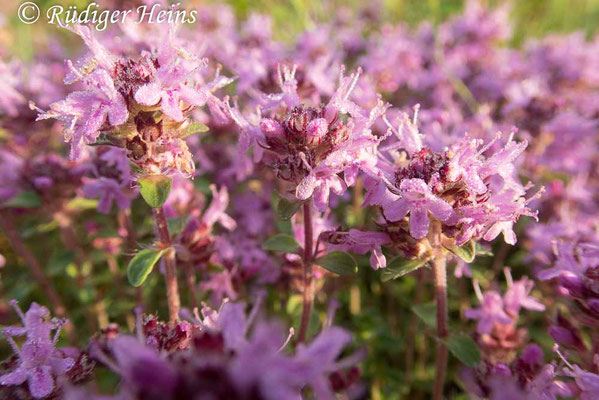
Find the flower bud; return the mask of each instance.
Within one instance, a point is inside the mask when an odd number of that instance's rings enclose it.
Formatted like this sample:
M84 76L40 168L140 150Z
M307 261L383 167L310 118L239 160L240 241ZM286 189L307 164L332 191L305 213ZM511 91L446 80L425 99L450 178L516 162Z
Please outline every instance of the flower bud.
M586 348L580 336L578 329L574 326L565 318L558 313L557 322L558 325L551 326L549 329L550 336L560 345L570 349L585 350Z
M280 124L276 120L271 119L263 118L260 123L260 128L263 134L268 138L274 137L275 138L280 138L282 139L284 135L284 131Z
M549 333L555 342L564 347L569 348L573 348L577 347L577 342L574 336L568 329L558 326L551 326L549 329Z
M584 291L584 285L583 281L579 277L572 274L564 274L559 277L559 281L560 285L564 287L568 292L570 296L578 298L582 298Z
M318 118L311 121L308 125L306 129L306 133L308 138L308 142L311 144L320 144L323 137L327 134L328 130L328 125L327 121L323 118Z
M598 315L599 315L599 299L592 299L588 301L588 305L591 310Z

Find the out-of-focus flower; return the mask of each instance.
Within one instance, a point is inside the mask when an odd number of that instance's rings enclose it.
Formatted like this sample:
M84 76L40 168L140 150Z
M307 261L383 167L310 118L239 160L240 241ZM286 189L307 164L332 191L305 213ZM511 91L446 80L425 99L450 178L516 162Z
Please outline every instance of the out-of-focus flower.
M47 397L55 390L55 378L65 374L75 365L75 360L62 354L55 346L60 333L60 328L66 321L53 320L48 323L49 313L47 308L36 303L32 303L28 311L24 315L14 299L11 304L22 321L23 327L16 326L3 328L2 332L8 342L19 359L19 364L15 370L0 377L0 385L20 385L27 381L29 392L34 399L41 399ZM19 348L12 337L26 336L25 343ZM51 337L52 330L56 330L53 337Z

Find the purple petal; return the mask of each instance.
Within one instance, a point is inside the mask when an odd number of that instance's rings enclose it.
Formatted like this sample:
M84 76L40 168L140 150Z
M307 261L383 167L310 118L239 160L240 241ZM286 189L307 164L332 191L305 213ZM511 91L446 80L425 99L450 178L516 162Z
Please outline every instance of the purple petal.
M425 209L412 209L410 215L410 235L415 238L418 239L425 237L427 235L430 222L427 210Z
M162 95L162 91L159 85L155 82L144 85L139 88L136 92L134 96L136 101L141 104L150 106L151 105L156 105L161 99Z
M299 183L296 189L296 197L300 200L307 200L312 195L317 184L317 179L312 175L308 175Z
M198 90L190 87L186 85L181 85L178 91L181 99L188 104L196 106L201 106L205 105L208 99L209 95L206 90Z
M383 206L384 216L390 221L398 221L404 218L407 214L409 210L409 203L404 199L399 199L399 200Z
M427 205L429 210L435 217L441 221L445 221L451 217L453 213L453 209L450 204L439 198L433 195L428 201Z
M56 375L61 375L66 373L72 368L75 362L72 358L50 357L49 364L52 368L52 372Z
M39 399L43 398L49 395L53 391L54 387L54 382L51 373L51 367L47 366L42 366L29 371L28 385L30 392L33 398Z
M27 378L27 371L20 367L12 372L0 376L0 385L19 385L23 383Z
M176 121L182 121L185 119L181 110L178 93L168 90L162 96L161 108L166 115L170 117Z

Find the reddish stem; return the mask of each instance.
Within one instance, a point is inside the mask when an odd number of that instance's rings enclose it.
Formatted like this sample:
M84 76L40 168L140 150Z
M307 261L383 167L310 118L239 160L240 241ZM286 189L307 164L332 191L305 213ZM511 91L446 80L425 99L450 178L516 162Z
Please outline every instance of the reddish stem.
M171 323L175 323L179 320L180 300L176 271L175 251L172 247L172 243L165 214L162 206L158 208L153 208L153 212L160 242L161 242L164 247L169 248L163 256L165 268L165 275L167 298L169 313L169 320Z
M434 258L432 262L434 275L437 327L437 334L435 374L435 379L433 395L433 400L442 400L448 357L448 351L444 340L448 335L447 281L445 252L441 244L441 224L438 220L433 225L430 240L434 253Z
M312 279L313 259L313 237L311 207L311 200L310 200L303 204L304 234L303 270L303 291L302 295L303 299L303 306L300 327L298 335L298 343L302 343L305 339L310 320L313 297Z

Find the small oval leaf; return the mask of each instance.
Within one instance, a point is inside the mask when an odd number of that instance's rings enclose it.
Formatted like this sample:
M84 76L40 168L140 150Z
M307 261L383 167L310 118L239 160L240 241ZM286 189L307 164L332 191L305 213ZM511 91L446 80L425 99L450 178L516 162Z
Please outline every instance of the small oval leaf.
M186 138L192 135L199 133L205 132L209 130L208 126L198 122L191 122L185 131L184 129L181 134L180 138Z
M427 260L415 259L407 259L400 257L395 257L387 266L387 267L381 270L381 280L384 282L396 279L414 271L424 266L427 262Z
M263 243L262 247L264 250L284 252L287 253L294 253L300 246L298 242L292 236L285 234L278 234L268 239Z
M470 263L474 261L476 255L476 251L475 242L471 240L467 243L461 246L452 246L447 248L447 249L467 263Z
M355 260L349 253L341 251L333 251L315 260L316 264L328 270L329 271L339 275L351 274L355 274L357 272L358 266Z
M284 198L281 198L278 203L277 208L277 217L283 220L290 220L295 214L299 209L302 205L304 203L299 201L293 202L288 200Z
M475 245L476 256L493 256L493 254L492 249L489 248L482 245L478 242L476 242Z
M472 368L477 366L481 360L480 354L476 344L471 337L461 334L452 334L446 341L449 351L465 365Z
M166 249L159 250L153 249L145 249L138 252L131 260L128 266L127 273L128 279L130 284L135 287L141 286L153 269L155 265L164 253Z
M40 197L38 196L36 192L30 191L23 191L14 196L4 203L3 204L4 207L19 208L35 208L40 206L42 202Z
M150 207L157 208L162 206L166 201L170 192L172 183L172 179L169 177L161 175L146 175L138 179L139 191L146 202Z
M435 328L436 326L436 306L433 302L427 303L417 304L411 307L412 312L414 312L428 327Z

